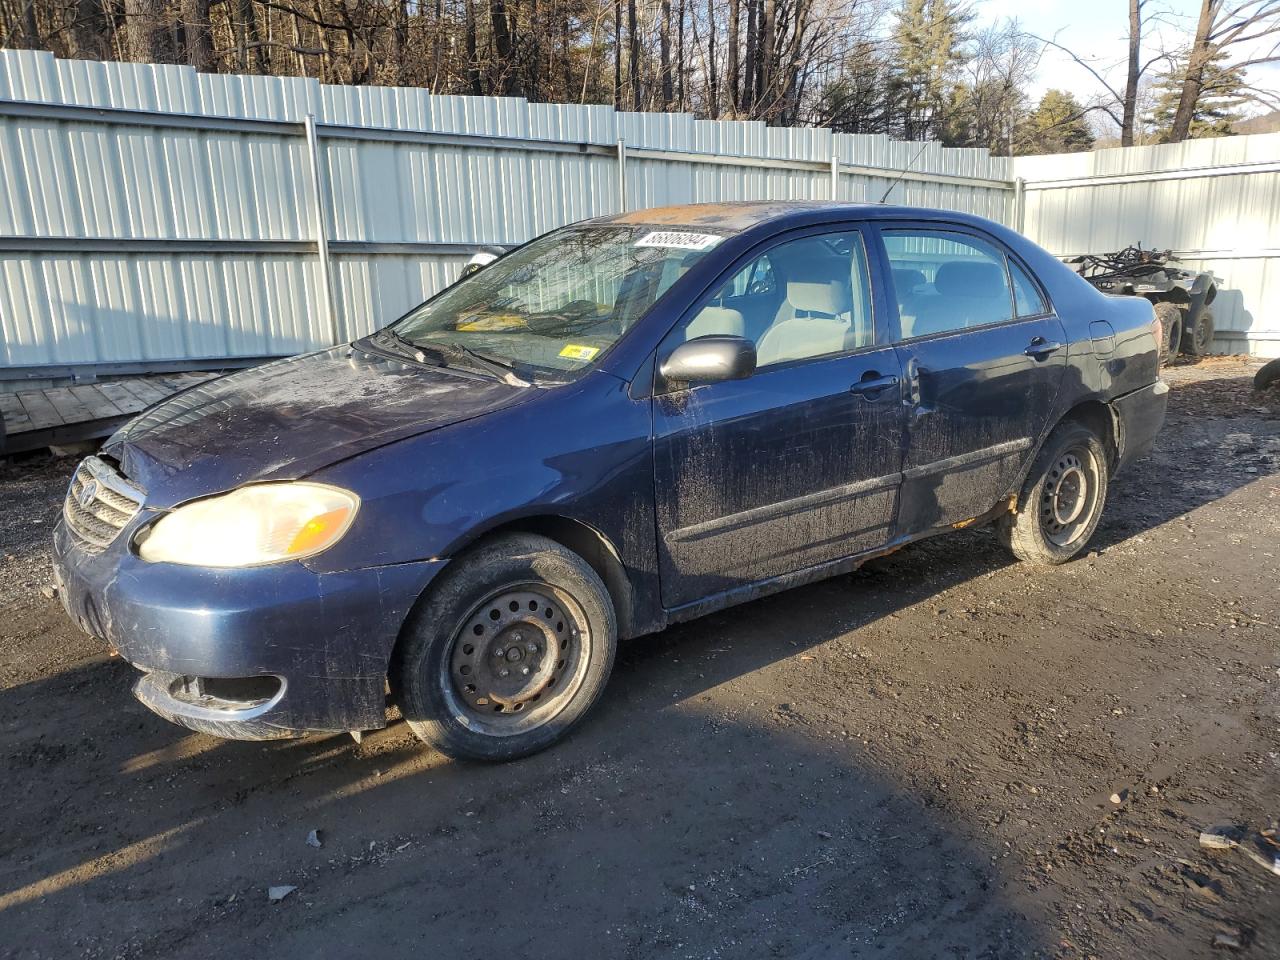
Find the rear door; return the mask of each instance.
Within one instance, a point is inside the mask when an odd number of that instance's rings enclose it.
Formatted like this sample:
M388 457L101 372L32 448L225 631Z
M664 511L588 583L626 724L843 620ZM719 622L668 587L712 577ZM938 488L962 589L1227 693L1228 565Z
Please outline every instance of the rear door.
M904 417L899 362L876 310L864 236L853 228L795 234L731 268L729 280L692 307L659 352L662 357L682 341L709 334L743 335L757 343L758 371L749 379L698 385L654 397L655 488L663 603L670 609L877 547L891 539L900 483Z
M879 234L893 289L894 337L907 388L907 446L898 532L908 535L963 522L986 512L1013 490L1034 453L1066 371L1066 333L1043 291L1022 265L991 237L960 226L904 225L882 227Z

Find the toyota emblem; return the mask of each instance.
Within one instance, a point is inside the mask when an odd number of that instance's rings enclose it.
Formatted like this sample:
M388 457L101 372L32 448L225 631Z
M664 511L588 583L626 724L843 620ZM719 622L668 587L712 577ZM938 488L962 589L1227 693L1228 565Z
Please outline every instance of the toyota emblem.
M77 496L77 500L81 507L87 508L97 496L98 490L98 482L95 480L88 480L82 487Z

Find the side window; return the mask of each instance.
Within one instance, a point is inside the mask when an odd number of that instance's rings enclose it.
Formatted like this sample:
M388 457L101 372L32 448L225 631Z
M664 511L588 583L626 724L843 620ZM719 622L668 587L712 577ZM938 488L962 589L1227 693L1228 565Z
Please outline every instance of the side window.
M1038 288L1022 267L1010 258L1008 262L1013 283L1016 313L1020 317L1038 316L1048 312L1048 307Z
M903 229L885 231L883 235L899 311L902 339L962 329L1011 319L1013 302L1003 252L977 238L947 231Z
M751 261L705 301L703 306L685 325L681 333L684 340L712 334L743 336L756 344L759 368L790 361L837 354L875 343L874 326L866 251L860 232L847 231L788 240Z

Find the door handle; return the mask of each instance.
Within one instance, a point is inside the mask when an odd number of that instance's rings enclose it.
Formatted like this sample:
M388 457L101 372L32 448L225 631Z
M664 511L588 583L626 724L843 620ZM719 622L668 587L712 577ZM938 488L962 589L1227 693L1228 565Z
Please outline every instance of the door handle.
M851 392L863 396L869 400L873 400L881 392L887 389L898 385L900 379L895 375L880 376L875 371L869 371L862 379L851 387Z
M1062 344L1055 341L1048 341L1044 338L1038 336L1033 339L1028 347L1023 351L1025 355L1041 362L1062 348Z

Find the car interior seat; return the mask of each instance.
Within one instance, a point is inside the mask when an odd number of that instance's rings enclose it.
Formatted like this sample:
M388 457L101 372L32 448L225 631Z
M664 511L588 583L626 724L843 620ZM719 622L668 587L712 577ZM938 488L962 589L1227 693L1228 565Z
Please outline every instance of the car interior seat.
M910 335L904 329L904 335L917 336L975 326L1006 319L1011 316L1010 296L1004 273L999 265L989 262L948 261L938 268L933 285L937 295L920 298L914 305L915 315Z
M912 331L919 301L928 294L928 283L923 271L910 268L893 268L892 276L902 329L902 337L908 338L914 335Z
M778 308L773 323L761 338L757 346L758 363L762 365L830 353L843 352L850 345L852 331L851 322L852 300L850 290L850 268L848 258L828 256L788 264L785 298Z
M738 310L715 306L705 306L687 325L683 334L686 341L703 336L714 335L744 336L745 324L743 314Z

